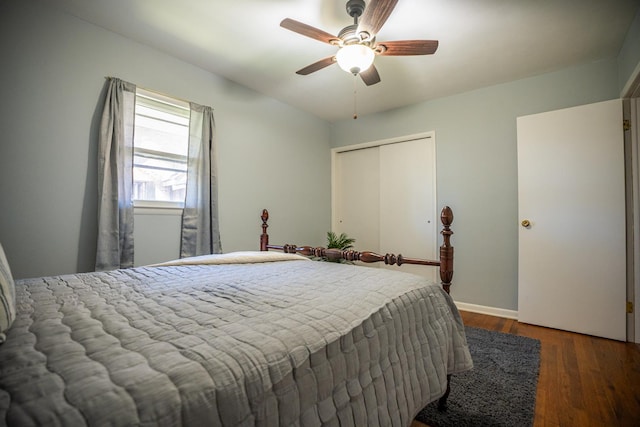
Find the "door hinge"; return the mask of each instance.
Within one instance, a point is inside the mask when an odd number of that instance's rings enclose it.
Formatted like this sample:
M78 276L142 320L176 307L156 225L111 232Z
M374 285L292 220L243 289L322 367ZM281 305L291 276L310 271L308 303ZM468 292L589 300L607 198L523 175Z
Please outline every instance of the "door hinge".
M634 305L632 301L627 301L626 306L626 313L628 314L632 314L634 311Z
M630 120L626 119L624 120L623 121L623 130L626 131L630 130L631 129L631 125Z

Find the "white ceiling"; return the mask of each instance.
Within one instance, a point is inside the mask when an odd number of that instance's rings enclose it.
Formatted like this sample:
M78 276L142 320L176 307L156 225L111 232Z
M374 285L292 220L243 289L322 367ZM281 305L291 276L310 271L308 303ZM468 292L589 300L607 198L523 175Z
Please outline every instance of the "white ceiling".
M440 42L437 52L430 56L402 57L377 57L375 63L382 79L381 83L367 87L357 78L357 108L359 116L560 69L569 66L617 56L639 5L640 0L400 0L378 35L377 40L436 39ZM155 48L327 120L332 121L351 117L354 106L354 77L334 65L306 76L296 75L295 71L335 52L336 48L281 28L278 23L286 16L334 34L353 22L345 10L345 0L47 0L51 4L80 18Z

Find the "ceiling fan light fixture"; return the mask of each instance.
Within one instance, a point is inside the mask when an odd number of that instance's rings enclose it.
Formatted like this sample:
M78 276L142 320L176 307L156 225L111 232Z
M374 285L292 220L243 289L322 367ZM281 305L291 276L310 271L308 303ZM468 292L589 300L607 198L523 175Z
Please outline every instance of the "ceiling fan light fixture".
M361 44L350 44L352 45L347 45L340 48L336 55L336 59L340 67L345 71L353 74L357 74L368 69L373 63L375 56L374 51L368 46Z

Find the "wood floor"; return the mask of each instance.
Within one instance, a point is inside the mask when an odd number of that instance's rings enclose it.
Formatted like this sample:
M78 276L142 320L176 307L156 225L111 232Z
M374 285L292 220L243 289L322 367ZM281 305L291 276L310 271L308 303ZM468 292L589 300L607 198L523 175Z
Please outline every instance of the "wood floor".
M536 401L534 427L547 426L640 426L640 345L615 341L519 323L514 320L466 312L461 312L465 325L535 338L541 341L541 362ZM411 427L424 427L424 423L414 422Z

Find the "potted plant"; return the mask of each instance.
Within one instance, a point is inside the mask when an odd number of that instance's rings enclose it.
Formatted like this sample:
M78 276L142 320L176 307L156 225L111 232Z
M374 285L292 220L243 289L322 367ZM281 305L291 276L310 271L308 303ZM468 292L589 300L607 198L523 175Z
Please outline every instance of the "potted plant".
M352 249L355 242L355 238L350 238L346 233L342 233L338 235L332 231L328 231L327 234L327 249L336 249L345 250ZM327 261L334 262L349 262L342 259L334 256L328 255L326 258Z

